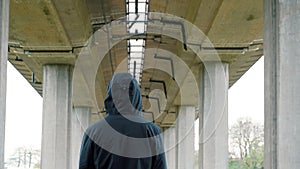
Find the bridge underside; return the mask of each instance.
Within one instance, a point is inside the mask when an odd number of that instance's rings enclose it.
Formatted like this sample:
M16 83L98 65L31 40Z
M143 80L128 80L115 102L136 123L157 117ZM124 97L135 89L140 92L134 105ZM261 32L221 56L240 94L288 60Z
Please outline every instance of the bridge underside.
M228 159L228 129L227 90L264 54L265 58L265 168L300 168L300 163L297 158L300 154L298 143L300 142L299 109L300 78L294 76L300 73L297 55L300 51L299 45L299 3L287 0L279 1L265 0L233 0L229 1L217 0L191 0L179 1L157 0L126 1L110 0L41 0L37 1L21 0L4 0L0 2L1 12L1 79L0 83L1 101L1 125L5 123L6 60L8 59L44 99L42 155L42 169L56 169L77 168L78 155L82 133L87 126L103 117L105 112L103 104L106 87L113 74L117 72L142 72L138 75L143 99L144 116L157 124L164 130L165 144L169 168L176 169L193 168L194 142L193 122L199 117L200 134L199 151L199 167L211 169L227 168ZM143 41L142 61L139 67L132 70L130 66L134 51L134 42ZM137 31L129 35L130 29L140 22L147 26L142 34ZM137 20L144 15L139 13L139 2L147 5L147 16L142 20ZM0 147L4 146L4 124L0 129ZM135 7L135 22L129 21L131 7ZM3 156L0 152L0 169L3 168Z

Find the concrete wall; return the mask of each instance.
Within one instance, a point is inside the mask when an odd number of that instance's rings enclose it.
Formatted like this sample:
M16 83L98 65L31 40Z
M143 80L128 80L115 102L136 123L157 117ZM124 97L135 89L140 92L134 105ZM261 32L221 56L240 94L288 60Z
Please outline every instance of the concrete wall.
M84 133L88 126L90 125L91 121L91 108L87 107L74 107L72 112L71 129L71 165L72 169L78 169L80 151L82 139Z
M165 152L166 156L167 164L168 169L176 169L176 136L176 129L173 127L171 127L164 131L164 142Z
M192 106L181 105L179 109L178 110L178 115L176 125L177 135L176 139L177 149L177 160L176 158L177 164L177 169L193 169L194 167L194 158L195 158L194 154L195 150L194 145L194 128L195 112L195 108L196 107Z
M293 0L264 0L264 45L265 67L265 169L293 169L300 168L300 122L300 84L300 55L300 2Z
M6 99L6 90L7 68L7 64L8 44L8 35L9 15L9 0L1 0L0 3L0 169L4 169L4 157L5 137L5 129Z
M72 82L71 84L72 76L72 67L68 65L44 65L43 96L43 117L42 140L42 158L41 167L44 169L67 169L71 168L71 157L70 153L71 137L71 115L72 111L71 106L71 102Z
M228 71L228 64L224 63L216 62L209 62L205 64L205 68L201 66L200 75L200 93L199 116L199 169L224 169L228 168L228 101L228 82L229 78Z

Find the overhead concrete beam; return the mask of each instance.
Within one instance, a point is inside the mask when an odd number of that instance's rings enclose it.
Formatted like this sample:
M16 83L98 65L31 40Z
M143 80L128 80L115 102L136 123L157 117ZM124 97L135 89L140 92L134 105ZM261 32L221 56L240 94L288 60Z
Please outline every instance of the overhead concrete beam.
M202 0L197 2L201 2L198 8L198 10L193 19L193 23L202 31L206 34L208 33L216 17L223 2L223 0Z
M6 94L7 76L7 72L8 44L8 36L9 30L8 32L9 18L9 0L1 0L0 3L0 169L4 169L4 160L5 140L5 128L6 108Z
M264 0L264 41L265 73L265 153L264 168L271 169L300 168L300 134L300 112L299 114L300 106L300 66L299 68L300 62L299 56L300 50L300 43L299 39L300 35L300 4L298 1L288 0Z
M76 46L80 46L84 45L87 41L92 32L91 19L88 12L88 8L86 2L87 1L77 0L63 0L65 1L57 0L52 0L54 5L56 9L62 24L71 43L73 47Z
M213 21L210 26L206 26L207 30L204 29L203 31L209 31L205 32L210 40L213 44L220 43L249 43L254 40L258 39L262 39L263 35L263 1L259 0L245 1L247 0L233 0L229 1L219 0L215 1L210 1L216 3L211 7L217 9L217 11L211 10L216 14L215 16L211 15L207 16L214 20ZM200 20L199 23L204 22ZM218 10L216 7L218 4Z
M9 28L10 30L9 41L15 43L20 44L24 50L71 50L72 46L69 40L69 38L63 26L59 15L55 6L54 5L52 0L48 0L30 1L24 0L20 1L16 0L12 0L10 3L10 16L11 14Z

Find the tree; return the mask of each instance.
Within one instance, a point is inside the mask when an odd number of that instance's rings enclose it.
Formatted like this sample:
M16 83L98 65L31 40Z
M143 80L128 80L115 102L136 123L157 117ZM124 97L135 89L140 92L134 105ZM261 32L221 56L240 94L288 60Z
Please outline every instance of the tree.
M37 169L41 166L39 166L40 162L40 150L36 150L31 148L21 147L20 147L15 150L15 151L9 158L7 161L6 165L10 167L25 168L30 168Z
M240 168L249 169L257 169L262 168L263 164L263 158L264 146L263 148L264 137L263 126L259 124L255 123L249 118L241 118L237 120L237 121L230 129L229 133L230 135L230 149L231 149L230 153L231 157L230 158L231 163L230 165L234 166L238 163Z

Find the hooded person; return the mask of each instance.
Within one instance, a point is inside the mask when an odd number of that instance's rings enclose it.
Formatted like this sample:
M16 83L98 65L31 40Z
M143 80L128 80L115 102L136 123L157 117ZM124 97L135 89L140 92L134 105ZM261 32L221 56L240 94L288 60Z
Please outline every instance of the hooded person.
M104 103L107 115L104 119L100 120L96 123L88 128L84 134L82 141L79 164L79 169L167 169L161 131L159 127L141 116L142 106L142 99L138 83L129 73L119 73L114 75L107 88L106 97Z

